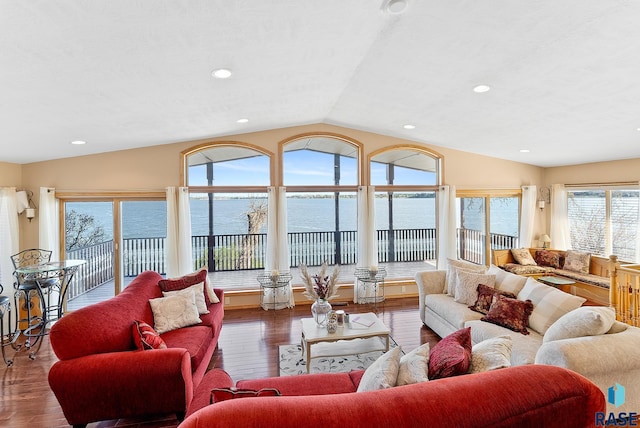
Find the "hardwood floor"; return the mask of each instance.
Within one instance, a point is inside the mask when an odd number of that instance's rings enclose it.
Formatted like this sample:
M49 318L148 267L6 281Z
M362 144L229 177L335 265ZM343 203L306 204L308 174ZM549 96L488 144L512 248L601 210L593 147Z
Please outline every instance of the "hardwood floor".
M249 309L227 310L218 346L211 360L210 367L220 367L227 371L234 380L274 376L278 376L278 344L299 343L301 332L300 318L310 317L310 306L299 305L290 310L266 311L257 308ZM56 399L48 385L47 378L49 369L56 360L46 337L35 361L30 361L24 351L18 354L12 367L2 367L2 387L0 393L0 426L21 427L47 427L68 426ZM438 336L422 324L418 311L418 298L390 299L378 305L377 314L391 330L391 335L406 352L428 341L432 346L439 340ZM105 421L90 424L89 427L176 427L178 422L174 415L159 415L151 419L133 419ZM335 307L349 313L373 312L373 306L349 304Z

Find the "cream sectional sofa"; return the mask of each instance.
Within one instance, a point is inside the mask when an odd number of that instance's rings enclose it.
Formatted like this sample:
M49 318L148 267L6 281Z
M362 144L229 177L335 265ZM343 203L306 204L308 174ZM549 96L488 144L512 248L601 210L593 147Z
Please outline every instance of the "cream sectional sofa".
M608 403L608 412L640 412L640 329L617 321L612 310L599 306L581 306L584 300L529 278L507 272L493 265L489 268L455 261L462 268L450 265L447 270L426 271L418 272L415 277L419 293L419 311L422 322L442 338L462 328L471 327L473 345L489 338L506 335L512 338L511 364L515 366L535 363L558 366L570 369L587 377L597 385L607 397L608 389L617 384L625 388L625 403L618 407ZM484 314L471 310L466 303L456 302L455 287L460 270L467 271L473 269L496 289L516 295L518 300L531 299L533 306L526 335L492 323L480 320Z

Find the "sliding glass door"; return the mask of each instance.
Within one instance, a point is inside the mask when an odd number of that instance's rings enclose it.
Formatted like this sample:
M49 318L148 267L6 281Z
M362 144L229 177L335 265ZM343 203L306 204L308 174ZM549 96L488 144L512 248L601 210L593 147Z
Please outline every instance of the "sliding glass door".
M166 200L106 198L101 200L71 200L63 201L64 223L64 251L66 259L81 259L87 262L77 273L67 294L67 310L73 310L105 300L116 295L123 289L140 273L146 270L153 270L165 275L166 215Z
M517 248L519 244L519 234L520 198L519 194L484 193L469 191L465 192L458 192L457 205L457 236L458 258L480 264L490 264L491 250L498 249Z

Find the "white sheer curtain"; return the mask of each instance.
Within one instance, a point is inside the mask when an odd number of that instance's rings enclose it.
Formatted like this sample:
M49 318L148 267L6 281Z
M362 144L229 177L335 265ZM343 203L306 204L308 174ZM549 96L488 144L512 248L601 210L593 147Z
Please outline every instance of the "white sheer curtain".
M522 186L522 206L519 237L520 239L520 247L528 248L532 247L532 243L534 231L534 225L537 197L537 189L535 185Z
M11 297L13 293L13 265L9 257L19 251L19 233L16 190L14 187L0 188L0 282L3 286L3 295Z
M438 250L437 269L446 269L447 265L447 259L457 259L456 230L456 189L454 185L444 185L439 187L438 198Z
M358 238L357 253L357 266L363 268L374 268L378 266L378 246L376 233L375 214L375 186L359 186L357 196L357 212L358 216L357 223L357 234ZM353 300L356 304L358 300L358 291L359 285L357 280L354 289L354 296Z
M635 253L635 257L634 262L636 263L640 262L640 206L637 212L636 227L636 238ZM640 187L640 183L638 183L639 188Z
M562 250L570 249L570 236L568 220L568 209L567 194L563 184L553 184L552 189L551 216L550 232L551 244L551 248Z
M269 274L275 271L281 273L290 272L289 259L289 252L287 224L287 212L286 187L269 187L267 190L268 195L267 234L267 251L265 263L265 273ZM279 309L285 307L293 308L295 305L292 282L290 280L286 296L279 296L276 292L275 301L273 295L274 289L265 289L264 301L269 302L275 302L274 309Z
M60 260L59 247L60 238L59 237L57 201L55 195L55 188L40 187L39 211L38 215L39 219L39 248L52 251L51 260Z
M167 277L177 277L192 272L194 269L192 256L190 212L188 187L169 187L166 189L167 209L167 232L166 255L166 263Z

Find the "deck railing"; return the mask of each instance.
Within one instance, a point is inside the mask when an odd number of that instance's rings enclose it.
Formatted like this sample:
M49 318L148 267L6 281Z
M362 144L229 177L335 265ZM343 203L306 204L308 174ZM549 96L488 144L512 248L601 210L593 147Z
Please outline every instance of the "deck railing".
M236 234L232 235L192 236L192 253L195 269L208 264L210 271L225 271L263 269L266 251L266 234ZM298 266L303 263L309 266L319 266L325 261L330 265L348 265L357 263L357 231L330 231L326 232L294 232L288 234L290 253L289 266ZM437 238L435 229L377 230L378 248L378 260L382 263L433 260L437 259ZM88 261L78 273L68 292L71 299L113 278L113 242L109 241L82 249L67 252L66 259L82 259ZM124 239L122 243L122 272L125 277L133 277L145 270L152 270L166 274L165 257L166 238L162 237ZM477 231L458 230L460 257L478 263L483 263L483 235ZM506 248L516 247L517 237L491 234L492 245L502 245ZM209 263L209 254L213 254L213 261Z
M114 253L113 240L66 252L66 259L74 259L87 260L86 264L80 266L76 272L67 290L67 294L68 298L72 298L92 289L103 283L113 279L113 255Z
M478 264L484 264L486 252L485 247L485 233L478 230L457 228L458 252L458 258ZM507 249L519 247L519 241L518 237L509 235L490 233L491 250L496 249Z

